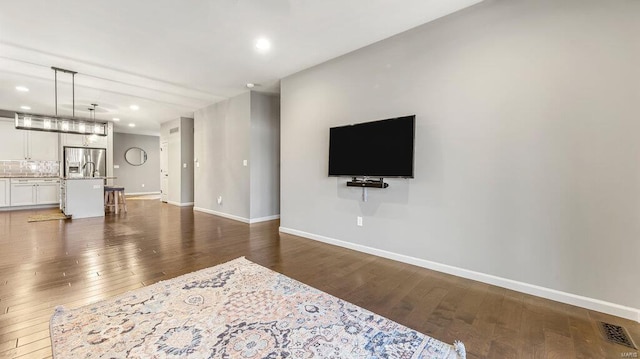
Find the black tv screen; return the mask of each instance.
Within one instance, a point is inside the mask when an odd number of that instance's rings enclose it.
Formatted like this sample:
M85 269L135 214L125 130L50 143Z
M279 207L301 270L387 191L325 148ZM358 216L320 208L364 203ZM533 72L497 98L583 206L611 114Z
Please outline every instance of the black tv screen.
M376 177L394 177L413 178L414 150L415 115L407 116L345 126L330 128L329 163L329 176Z

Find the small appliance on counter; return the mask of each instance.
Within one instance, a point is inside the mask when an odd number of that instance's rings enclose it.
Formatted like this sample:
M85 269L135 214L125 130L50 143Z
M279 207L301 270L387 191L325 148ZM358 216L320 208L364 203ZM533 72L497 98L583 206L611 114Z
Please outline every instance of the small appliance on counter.
M71 178L90 178L104 176L106 175L106 149L102 148L74 147L64 146L64 177Z

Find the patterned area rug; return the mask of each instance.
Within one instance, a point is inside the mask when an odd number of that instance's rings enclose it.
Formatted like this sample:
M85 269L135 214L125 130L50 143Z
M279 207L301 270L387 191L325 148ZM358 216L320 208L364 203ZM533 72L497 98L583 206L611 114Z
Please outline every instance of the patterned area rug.
M369 358L445 358L452 359L465 357L464 346L457 341L453 346L431 338L371 312L251 262L242 257L227 263L154 284L96 304L70 310L58 307L51 320L51 337L54 358L173 358L180 357L203 358Z
M47 214L35 215L28 217L27 221L30 222L38 222L43 221L58 220L71 218L61 213L53 213L51 214Z

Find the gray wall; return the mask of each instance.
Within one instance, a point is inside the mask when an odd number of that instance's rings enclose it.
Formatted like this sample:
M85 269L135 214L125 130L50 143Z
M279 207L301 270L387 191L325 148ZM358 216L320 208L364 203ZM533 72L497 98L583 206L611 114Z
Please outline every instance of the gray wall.
M195 200L194 207L213 211L243 218L249 218L250 214L250 174L248 166L243 166L243 160L249 160L250 152L249 146L250 134L250 92L243 94L207 107L194 113L194 156L199 166L195 168ZM217 196L222 196L222 203L218 205Z
M251 120L250 125L251 129L250 154L250 219L269 217L280 214L280 99L279 95L273 95L251 92Z
M201 210L232 217L239 220L246 221L279 215L280 137L280 127L279 96L252 92L248 92L196 111L194 115L194 156L196 161L195 176L195 208ZM216 199L222 196L222 203L218 204ZM243 165L243 160L247 160L247 166Z
M113 173L116 178L115 183L119 186L125 186L125 193L140 193L151 192L155 193L160 192L160 152L159 148L160 138L156 136L139 135L120 133L114 133L113 144L113 164L119 166L119 168L114 168ZM143 149L147 154L147 162L140 166L133 166L126 162L124 157L126 150L132 147L138 147Z
M181 196L181 203L194 203L194 119L182 117L180 120L180 127L181 149L180 156L182 165L181 168L181 186L180 190Z
M640 309L637 258L640 251L640 160L640 107L640 40L640 1L565 0L521 1L484 1L483 3L283 79L282 83L281 226L292 229L628 306ZM360 190L345 187L346 178L327 178L329 127L398 116L417 114L415 179L392 179L388 189L369 191L369 203L360 201ZM356 227L356 216L364 216L364 227Z

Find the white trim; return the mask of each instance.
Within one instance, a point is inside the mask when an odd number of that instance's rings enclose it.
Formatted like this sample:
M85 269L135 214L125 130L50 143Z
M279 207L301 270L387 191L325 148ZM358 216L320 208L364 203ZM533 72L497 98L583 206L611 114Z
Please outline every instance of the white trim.
M280 232L291 234L350 249L390 259L453 275L521 292L568 304L577 306L640 322L640 309L625 306L613 303L543 287L483 273L422 259L344 241L293 229L284 227L279 227Z
M275 215L257 218L249 219L249 223L251 224L256 223L268 221L277 219L281 218L280 217L279 213L278 215Z
M125 190L125 196L131 196L148 195L158 195L162 193L158 191L156 192L126 192Z
M221 212L214 211L209 209L198 207L194 207L193 210L202 212L218 216L238 221L245 223L250 223L250 219L242 217L229 214Z
M194 202L187 202L183 203L171 201L167 201L167 203L173 205L182 207L189 206L193 206L194 204Z
M55 203L51 204L48 204L30 205L8 206L0 207L0 211L10 211L23 210L27 210L42 209L59 207L59 203Z

